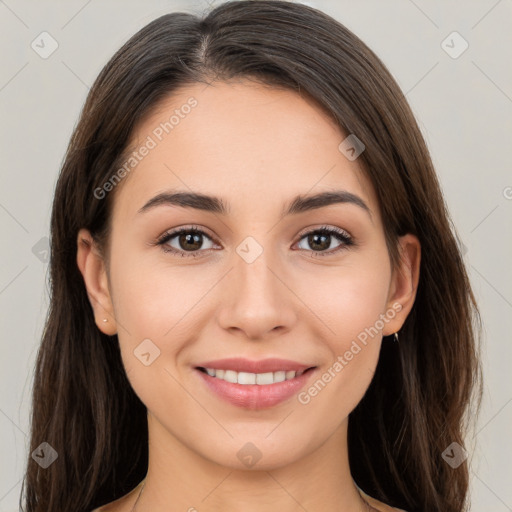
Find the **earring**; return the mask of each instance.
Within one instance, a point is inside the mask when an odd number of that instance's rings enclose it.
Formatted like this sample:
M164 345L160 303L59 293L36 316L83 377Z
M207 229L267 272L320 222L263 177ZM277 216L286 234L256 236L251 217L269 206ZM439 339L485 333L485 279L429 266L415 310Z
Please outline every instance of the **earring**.
M399 341L398 332L395 332L394 335L394 340L397 344Z
M105 318L104 317L103 322L108 322L108 320L109 319Z

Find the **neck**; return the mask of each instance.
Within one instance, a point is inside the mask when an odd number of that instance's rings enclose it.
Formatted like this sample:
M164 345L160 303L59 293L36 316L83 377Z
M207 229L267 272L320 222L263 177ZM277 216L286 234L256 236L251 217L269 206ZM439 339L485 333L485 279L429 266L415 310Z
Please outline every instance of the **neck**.
M288 464L280 466L276 464L266 467L259 463L250 469L242 469L220 465L201 456L176 438L152 415L148 413L149 447L149 464L143 492L136 505L136 512L179 510L193 512L205 510L212 511L233 512L241 510L245 512L272 512L277 509L283 512L295 512L300 509L315 512L329 510L340 512L366 512L367 508L351 476L348 461L347 434L348 420L344 421L321 447L313 446L307 455Z

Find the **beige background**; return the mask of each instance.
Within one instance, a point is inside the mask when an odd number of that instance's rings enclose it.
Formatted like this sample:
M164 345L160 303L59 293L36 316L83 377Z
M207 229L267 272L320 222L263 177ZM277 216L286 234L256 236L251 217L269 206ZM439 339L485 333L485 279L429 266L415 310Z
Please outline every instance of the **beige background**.
M405 92L418 119L436 165L453 219L467 250L465 256L485 324L485 397L476 439L478 444L472 475L473 511L512 512L512 381L511 377L512 283L512 174L511 170L512 96L512 4L511 0L447 1L408 0L316 1L306 2L337 18L360 37L381 57ZM0 225L3 251L0 278L1 343L0 372L0 512L16 512L27 450L32 370L48 304L45 253L53 189L69 138L89 88L106 61L138 29L160 15L179 10L199 13L222 0L173 1L77 0L63 2L16 0L0 0L0 39L3 57L0 72L1 160ZM44 60L30 45L45 30L59 44L55 52ZM455 30L470 46L456 59L443 50L442 42ZM446 41L452 54L463 48L464 40L451 37ZM49 36L45 36L45 49L51 48Z

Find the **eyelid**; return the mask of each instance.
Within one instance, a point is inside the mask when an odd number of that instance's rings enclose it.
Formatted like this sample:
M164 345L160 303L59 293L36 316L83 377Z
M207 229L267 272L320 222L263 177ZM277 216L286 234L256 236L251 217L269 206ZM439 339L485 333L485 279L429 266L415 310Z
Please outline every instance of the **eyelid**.
M300 241L304 236L314 232L322 231L333 232L344 235L348 238L353 238L351 234L346 230L342 228L336 227L338 226L326 225L324 224L319 226L306 228L297 235Z
M185 225L183 226L179 226L175 228L169 229L160 235L156 239L157 243L169 237L173 237L183 232L187 232L191 231L200 233L205 235L217 243L216 238L205 228L200 226L194 225Z

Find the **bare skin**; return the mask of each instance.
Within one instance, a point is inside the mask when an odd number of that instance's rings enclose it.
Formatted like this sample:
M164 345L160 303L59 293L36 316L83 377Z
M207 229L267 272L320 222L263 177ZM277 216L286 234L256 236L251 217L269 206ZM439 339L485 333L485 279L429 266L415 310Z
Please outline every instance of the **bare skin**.
M144 489L135 512L185 511L212 512L326 511L365 512L367 508L350 474L347 440L348 417L369 386L377 364L383 335L390 335L400 330L414 303L419 277L420 243L412 234L399 239L403 257L400 269L391 269L376 193L357 162L348 160L337 148L346 135L312 102L294 93L243 81L190 85L167 98L137 129L131 143L138 148L171 113L193 96L198 104L144 157L116 188L108 266L83 228L78 235L77 261L86 285L98 328L108 335L118 334L123 362L132 387L148 409L149 465ZM339 356L351 351L360 334L372 326L378 330L317 394L301 401L296 396L267 409L251 410L224 401L206 387L196 367L202 361L238 356L258 360L276 356L317 367L303 392L331 369ZM230 209L226 215L166 204L138 212L148 200L168 189L219 196ZM341 189L358 196L370 210L348 201L282 217L282 213L296 195L309 195ZM179 252L166 252L155 241L174 228L193 226L205 233L199 238L200 248L191 250L178 235L164 245ZM337 228L349 234L355 245L347 245L331 234L322 250L312 246L307 234L322 227ZM103 512L131 512L141 486L120 499L99 509ZM133 353L145 338L159 348L161 354L147 367ZM250 235L263 251L249 264L236 249ZM249 442L262 454L256 465L249 467L236 455ZM369 498L372 507L383 512L392 508Z
M93 512L133 512L137 503L137 499L141 493L144 481L141 481L133 490L121 498L111 503L94 510ZM391 507L376 499L365 494L362 494L363 498L368 504L370 508L370 512L404 512L392 507Z

